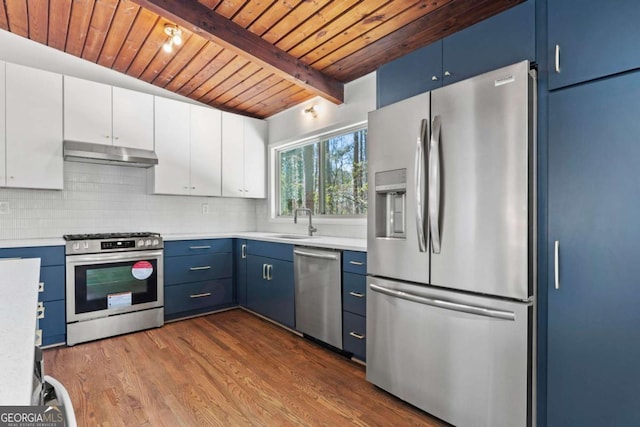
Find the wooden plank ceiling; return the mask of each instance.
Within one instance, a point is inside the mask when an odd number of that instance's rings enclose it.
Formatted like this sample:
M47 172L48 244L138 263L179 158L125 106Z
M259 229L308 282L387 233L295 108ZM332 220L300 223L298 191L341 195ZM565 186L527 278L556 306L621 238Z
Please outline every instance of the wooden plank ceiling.
M341 102L342 85L373 71L383 64L522 2L522 0L254 0L139 0L3 0L0 4L0 28L131 76L220 109L255 117L265 118L319 95L337 103ZM178 24L183 32L183 43L170 54L161 49L167 38L163 28L166 23Z

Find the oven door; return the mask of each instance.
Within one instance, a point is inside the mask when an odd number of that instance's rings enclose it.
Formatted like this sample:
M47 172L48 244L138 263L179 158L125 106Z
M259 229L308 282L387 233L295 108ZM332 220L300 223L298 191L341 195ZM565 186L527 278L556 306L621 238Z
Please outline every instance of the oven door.
M102 317L163 306L163 258L162 251L138 251L121 253L83 255L66 256L67 323Z

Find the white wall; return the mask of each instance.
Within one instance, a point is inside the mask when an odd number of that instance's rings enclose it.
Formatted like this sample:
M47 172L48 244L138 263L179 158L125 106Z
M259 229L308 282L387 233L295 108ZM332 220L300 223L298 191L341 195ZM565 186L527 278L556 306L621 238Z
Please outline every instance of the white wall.
M202 104L190 99L116 71L27 39L4 30L0 30L0 60L67 75L129 89L200 105Z
M297 225L290 219L273 218L274 204L273 183L274 177L274 159L273 152L274 148L290 143L334 131L338 129L366 121L368 112L376 109L376 74L372 73L345 85L345 102L341 105L336 105L321 98L315 98L277 114L269 118L269 200L257 202L257 227L259 231L266 231L284 233L307 233L307 218L303 216ZM314 225L318 230L317 235L366 238L366 219L357 219L341 220L314 218ZM315 119L309 114L302 114L302 111L310 105L317 105L318 115Z

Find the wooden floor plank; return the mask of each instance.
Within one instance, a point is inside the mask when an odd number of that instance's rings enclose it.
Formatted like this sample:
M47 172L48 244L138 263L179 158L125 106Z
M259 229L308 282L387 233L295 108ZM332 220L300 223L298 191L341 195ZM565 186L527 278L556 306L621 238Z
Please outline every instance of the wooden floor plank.
M363 366L242 310L234 310L168 324L160 328L69 347L54 348L45 351L45 372L65 384L73 401L79 426L345 426L443 426L446 425L366 382Z

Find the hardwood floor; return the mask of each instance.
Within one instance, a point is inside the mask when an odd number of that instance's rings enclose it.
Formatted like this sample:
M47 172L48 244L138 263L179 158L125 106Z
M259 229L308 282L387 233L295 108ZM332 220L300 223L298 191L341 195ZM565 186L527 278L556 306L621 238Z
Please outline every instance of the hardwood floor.
M364 367L242 310L234 310L168 324L160 328L69 347L45 350L45 372L61 381L67 388L73 402L79 426L315 426L442 426L446 425L366 382Z

